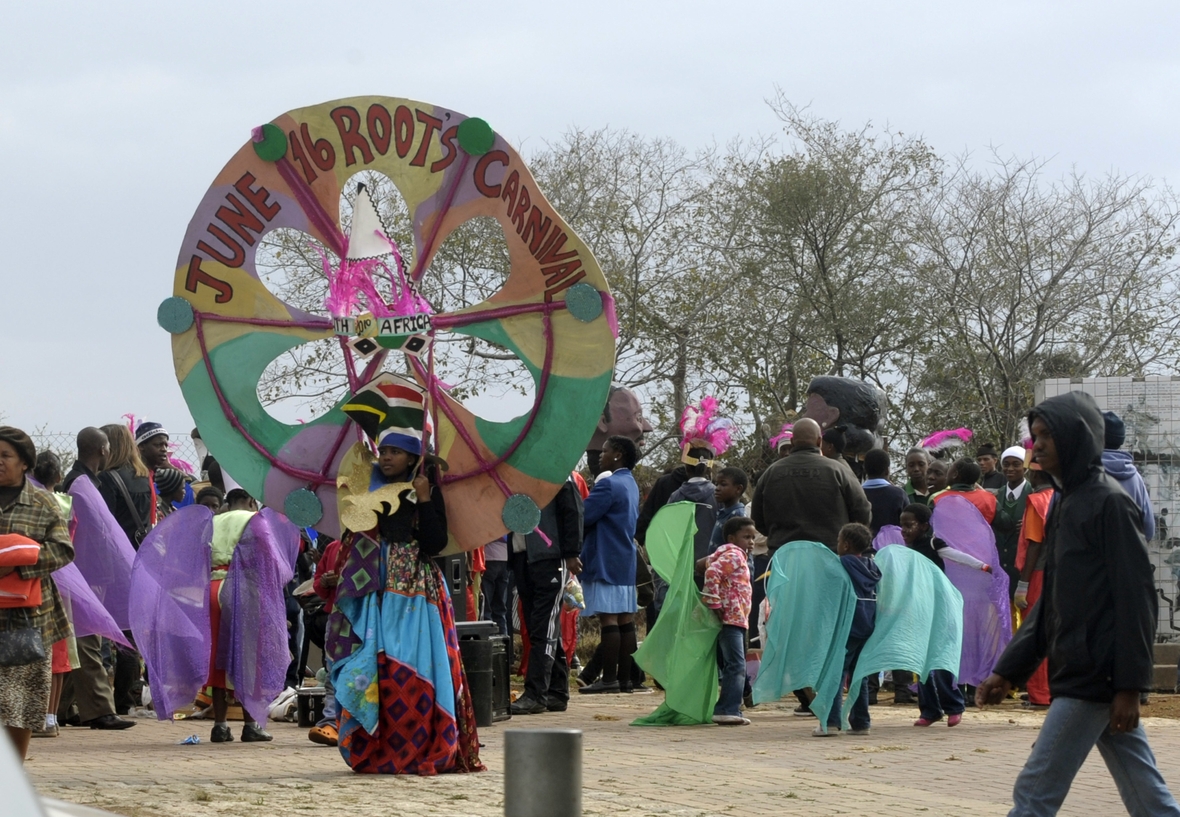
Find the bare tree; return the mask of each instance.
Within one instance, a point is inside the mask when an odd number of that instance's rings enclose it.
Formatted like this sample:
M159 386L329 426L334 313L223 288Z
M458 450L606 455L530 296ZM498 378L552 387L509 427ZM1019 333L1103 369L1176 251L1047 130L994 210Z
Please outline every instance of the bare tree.
M1092 181L1075 172L1054 183L1045 179L1045 160L1019 160L995 156L991 169L975 170L963 156L924 216L921 233L922 279L931 297L925 304L938 345L929 352L919 383L930 423L974 423L988 439L1015 441L1019 420L1032 404L1035 383L1046 376L1142 376L1176 364L1180 323L1175 307L1177 272L1175 253L1180 210L1171 191L1148 180L1114 174Z

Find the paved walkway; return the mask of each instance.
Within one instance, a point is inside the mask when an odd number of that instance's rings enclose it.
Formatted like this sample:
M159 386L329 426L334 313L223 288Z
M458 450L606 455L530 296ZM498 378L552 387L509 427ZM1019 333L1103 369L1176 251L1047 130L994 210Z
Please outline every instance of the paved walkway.
M754 722L751 727L633 728L627 722L657 706L659 695L576 697L567 713L517 718L480 731L487 773L423 778L358 776L347 770L336 751L307 742L306 731L289 724L271 724L273 744L208 744L208 722L164 724L143 720L129 732L115 733L66 728L56 740L34 740L27 769L42 794L100 807L130 817L209 815L297 815L331 810L354 817L501 815L503 807L503 736L506 728L553 726L574 727L584 730L584 814L591 815L710 817L717 815L871 815L909 817L923 813L961 817L1007 814L1012 783L1037 735L1041 716L1010 708L980 713L970 709L961 727L912 728L916 710L900 707L872 707L873 729L868 737L811 738L814 720L793 717L787 704L760 707L748 713ZM1062 815L1124 814L1110 776L1095 751L1074 785ZM1148 718L1145 722L1165 778L1180 792L1180 721ZM176 744L194 731L203 739L196 747Z

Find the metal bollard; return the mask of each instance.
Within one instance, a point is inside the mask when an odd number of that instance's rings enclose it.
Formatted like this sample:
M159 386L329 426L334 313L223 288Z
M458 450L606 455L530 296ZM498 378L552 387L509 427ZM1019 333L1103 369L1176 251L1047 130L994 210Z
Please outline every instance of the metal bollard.
M505 817L582 817L582 731L574 729L511 729L505 731L504 779L505 783Z

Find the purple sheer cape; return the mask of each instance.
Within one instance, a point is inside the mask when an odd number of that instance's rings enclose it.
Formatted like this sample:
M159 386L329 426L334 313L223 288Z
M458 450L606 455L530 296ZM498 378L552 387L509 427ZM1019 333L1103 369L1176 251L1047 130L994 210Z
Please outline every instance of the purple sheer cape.
M978 685L989 675L1012 636L1012 627L1008 576L999 565L999 557L992 528L973 504L964 497L951 495L941 498L933 510L932 521L934 536L950 547L963 552L991 566L993 573L987 573L944 558L946 575L964 597L963 648L958 679L961 684Z
M900 527L895 525L885 525L880 528L878 533L873 540L874 551L878 551L889 545L905 545L904 538Z
M235 695L248 715L255 720L265 722L269 705L284 688L286 669L290 663L284 587L292 577L300 540L298 528L284 516L265 507L246 526L235 550L221 591L222 615L218 643L217 667L224 669L233 684Z
M121 630L130 629L128 612L132 566L137 554L126 535L113 517L101 495L88 478L82 476L73 482L68 493L73 499L73 511L77 524L73 539L75 551L75 564L95 595Z
M136 555L131 577L130 623L136 644L147 665L156 713L159 720L170 720L174 712L193 703L200 688L208 678L211 646L209 599L213 513L205 506L195 505L178 510L163 519L143 541Z
M52 577L59 591L70 618L75 636L79 637L98 635L116 642L130 649L132 646L127 640L109 612L99 600L76 565L71 563L53 573Z

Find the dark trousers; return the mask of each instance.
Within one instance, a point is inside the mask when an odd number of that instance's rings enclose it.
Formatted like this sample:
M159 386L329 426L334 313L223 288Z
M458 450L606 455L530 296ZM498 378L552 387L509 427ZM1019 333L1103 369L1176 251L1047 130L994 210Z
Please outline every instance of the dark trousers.
M963 694L955 682L954 676L946 670L932 670L927 680L919 686L919 705L922 718L931 721L939 720L944 714L949 715L962 714L965 710L965 702Z
M508 620L509 583L510 575L509 564L505 561L488 561L481 585L482 590L485 600L485 616L496 624L500 635L510 635Z
M768 570L771 558L769 554L752 556L752 602L748 630L750 643L757 643L757 647L764 647L759 640L758 620L760 604L766 598L765 585L767 580L759 578Z
M136 705L133 695L137 684L141 681L141 660L139 654L135 651L122 646L115 646L115 659L114 702L116 713L120 715L126 715L132 707ZM125 633L129 638L131 633Z
M529 563L527 553L511 553L510 560L531 645L524 692L542 703L549 700L568 701L568 668L561 640L560 617L562 606L562 595L567 578L564 561L560 559L549 559Z
M845 682L851 683L851 676L866 640L850 638L847 643L841 684L837 691L827 722L828 728L841 729L843 700L843 687ZM850 727L855 730L867 730L870 726L870 718L868 706L868 678L863 678L856 689L849 688L849 698L851 705L849 716Z
M84 722L115 714L115 701L107 671L102 660L102 637L93 635L76 638L79 667L65 676L58 713L59 719L63 722L68 718L71 706L76 704L79 719Z

